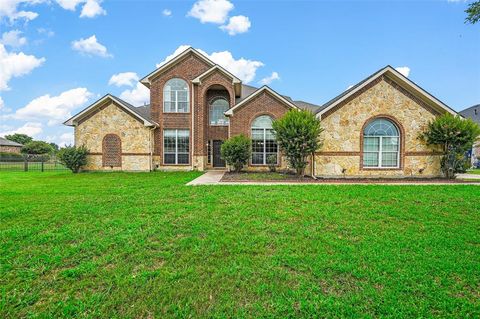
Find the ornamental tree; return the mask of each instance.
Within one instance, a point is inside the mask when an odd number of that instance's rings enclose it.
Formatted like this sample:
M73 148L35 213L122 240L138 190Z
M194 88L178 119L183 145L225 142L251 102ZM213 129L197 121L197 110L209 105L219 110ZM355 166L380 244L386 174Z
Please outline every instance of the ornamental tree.
M233 167L235 172L240 172L243 166L247 164L251 154L251 140L247 137L242 134L230 138L223 143L221 147L221 157L225 160L227 164Z
M319 135L323 130L319 121L311 111L291 109L282 117L274 121L272 125L274 130L276 139L282 151L290 164L296 171L297 175L303 175L307 162L307 157L320 148L321 144L319 140Z
M455 174L464 170L466 160L465 156L465 152L469 150L480 135L480 126L470 119L465 119L447 113L431 121L428 125L425 131L420 134L419 138L428 144L437 148L441 147L443 154L441 162L441 168L445 177L450 178L454 178Z

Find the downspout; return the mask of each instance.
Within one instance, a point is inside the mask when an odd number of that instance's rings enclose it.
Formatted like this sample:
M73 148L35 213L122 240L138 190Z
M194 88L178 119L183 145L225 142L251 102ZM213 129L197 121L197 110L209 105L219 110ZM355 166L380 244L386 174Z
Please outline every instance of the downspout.
M192 123L191 127L191 131L192 141L191 140L192 147L191 162L191 166L192 170L194 169L194 165L193 161L195 152L195 131L194 112L194 104L195 106L194 100L195 102L194 98L195 94L194 95L195 88L195 84L192 84L191 101L191 123Z

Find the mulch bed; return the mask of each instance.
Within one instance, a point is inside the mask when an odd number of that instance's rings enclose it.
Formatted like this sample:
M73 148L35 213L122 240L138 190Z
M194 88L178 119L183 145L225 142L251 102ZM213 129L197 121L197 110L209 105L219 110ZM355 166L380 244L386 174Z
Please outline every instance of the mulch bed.
M470 180L456 180L437 178L320 178L314 179L309 176L299 177L293 174L287 173L276 173L277 178L268 178L268 173L265 173L266 177L265 179L252 178L248 175L254 175L259 173L251 172L241 172L243 173L226 172L220 182L254 182L263 183L261 182L270 183L301 183L324 184L330 184L328 183L336 184L340 183L351 184L361 183L370 184L382 184L384 183L393 184L397 183L402 184L408 183L417 184L425 183L426 184L436 183L443 184L459 184L480 183L480 180L476 181ZM278 178L280 174L282 176Z

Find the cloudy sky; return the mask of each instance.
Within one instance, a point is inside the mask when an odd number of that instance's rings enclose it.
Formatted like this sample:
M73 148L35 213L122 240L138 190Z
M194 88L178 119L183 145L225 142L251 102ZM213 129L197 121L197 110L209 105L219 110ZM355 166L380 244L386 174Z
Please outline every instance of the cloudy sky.
M301 100L322 104L377 70L389 64L456 110L480 103L480 25L464 25L466 2L447 0L417 2L412 1L258 1L212 0L184 1L72 0L0 0L0 136L18 132L61 144L72 143L72 129L61 124L65 120L106 93L112 93L136 105L148 104L149 92L137 80L188 46L199 49L247 83L256 86L267 84L277 91Z

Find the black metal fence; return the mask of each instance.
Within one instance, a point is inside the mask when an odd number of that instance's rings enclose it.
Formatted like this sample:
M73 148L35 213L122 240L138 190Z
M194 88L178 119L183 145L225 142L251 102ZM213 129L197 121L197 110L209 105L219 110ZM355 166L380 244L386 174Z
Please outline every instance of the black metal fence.
M42 172L47 171L59 171L68 170L65 166L60 163L58 159L54 156L0 156L0 171L38 171Z

